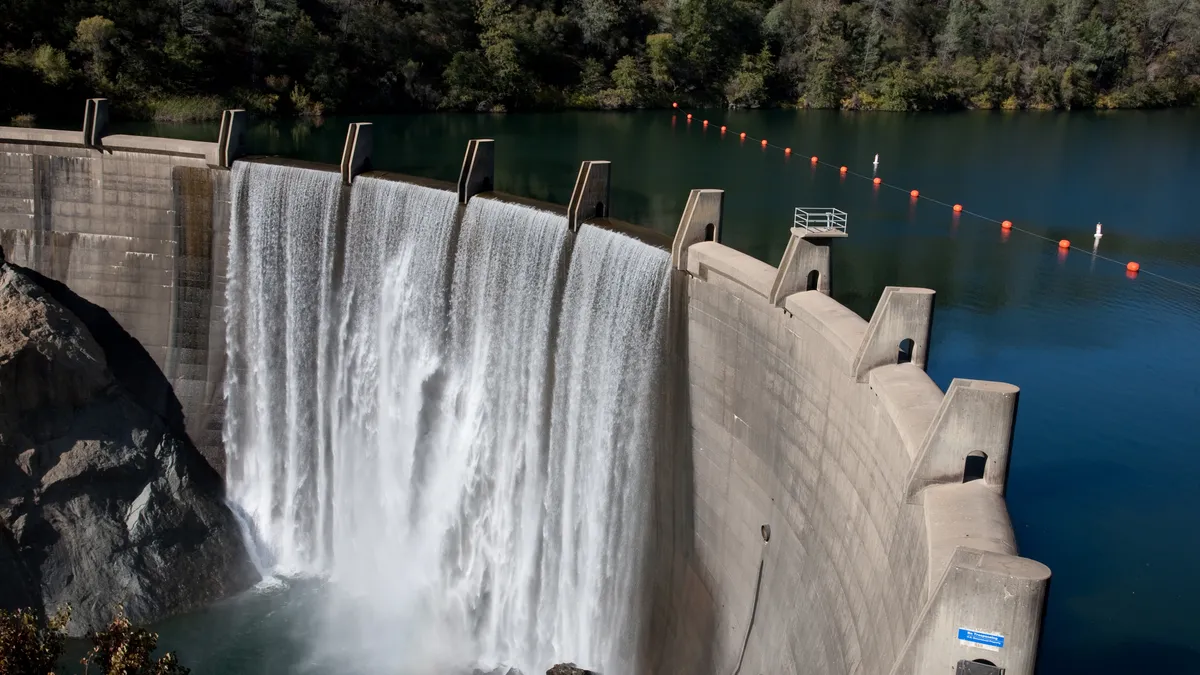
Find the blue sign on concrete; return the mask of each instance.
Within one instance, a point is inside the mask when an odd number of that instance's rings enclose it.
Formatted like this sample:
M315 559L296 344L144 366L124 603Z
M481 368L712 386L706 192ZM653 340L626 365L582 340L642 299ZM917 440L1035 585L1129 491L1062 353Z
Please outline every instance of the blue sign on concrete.
M993 651L997 651L1004 646L1005 637L1000 634L977 631L964 628L958 628L958 640L967 645Z

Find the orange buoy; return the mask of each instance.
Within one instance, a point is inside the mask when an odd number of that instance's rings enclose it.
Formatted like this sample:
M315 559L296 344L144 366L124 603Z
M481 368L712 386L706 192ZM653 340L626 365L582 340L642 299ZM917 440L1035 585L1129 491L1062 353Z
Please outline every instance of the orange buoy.
M811 162L814 163L814 164L818 162L818 157L816 156L812 156L811 158Z
M839 168L841 173L846 173L848 170L849 169L845 166L843 166Z
M688 120L691 120L693 116L691 113L688 113L686 117L687 117Z
M743 139L747 138L746 137L746 133L745 132L741 132L740 134L740 138Z
M1071 247L1070 241L1066 239L1061 239L1058 244L1061 249L1067 249Z
M761 141L761 145L764 147L766 147L768 143L769 142L765 139L762 139Z
M961 204L955 204L953 207L953 211L957 213L958 212L962 212L963 208Z
M727 127L724 125L723 124L720 128L720 130L722 133L726 132Z
M703 120L703 124L704 126L708 126L709 123L708 120Z
M790 155L791 153L791 149L790 147L786 147L785 150L785 154Z
M919 197L919 191L915 189L911 190L910 195L913 199Z
M873 183L876 185L880 185L882 182L881 178L877 177L873 178Z
M1132 261L1127 263L1126 267L1126 271L1135 273L1140 270L1140 263Z
M1008 220L1004 220L1001 224L1002 229L1003 229L1007 230L1012 228L1013 224L1012 222Z
M678 108L678 104L677 102L673 102L672 105L673 108Z

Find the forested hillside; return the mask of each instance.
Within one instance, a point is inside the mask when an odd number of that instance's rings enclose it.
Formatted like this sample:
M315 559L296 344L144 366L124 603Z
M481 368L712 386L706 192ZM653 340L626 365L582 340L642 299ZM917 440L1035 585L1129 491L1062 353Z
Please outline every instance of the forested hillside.
M5 0L0 16L0 123L22 114L39 114L87 95L110 96L120 115L168 119L216 117L223 106L238 105L263 115L450 109L475 110L653 107L670 103L748 107L777 105L896 110L979 108L1098 108L1194 105L1200 96L1200 0L553 0Z

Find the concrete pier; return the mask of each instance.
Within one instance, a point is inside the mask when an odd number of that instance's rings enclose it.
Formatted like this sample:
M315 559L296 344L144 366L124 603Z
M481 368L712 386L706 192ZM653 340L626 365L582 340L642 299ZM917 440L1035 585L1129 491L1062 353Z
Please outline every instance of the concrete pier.
M610 211L610 185L611 163L607 161L584 161L581 165L568 207L568 221L570 230L575 233L586 219L609 217Z
M340 169L344 185L351 185L354 178L364 171L370 168L373 148L373 127L371 123L351 123L348 128Z
M457 187L458 191L459 203L464 206L472 197L483 192L489 192L494 189L495 167L495 156L494 141L490 139L471 139L468 144Z

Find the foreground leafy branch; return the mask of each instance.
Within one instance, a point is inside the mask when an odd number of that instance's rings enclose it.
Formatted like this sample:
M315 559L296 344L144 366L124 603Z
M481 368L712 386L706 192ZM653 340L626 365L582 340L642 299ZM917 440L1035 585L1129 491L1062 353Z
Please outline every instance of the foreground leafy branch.
M0 673L16 675L44 675L52 673L63 651L65 640L65 628L69 619L69 610L61 611L43 623L34 613L28 610L17 610L11 613L0 609Z
M0 611L0 673L7 675L53 675L63 654L70 612L68 607L43 621L31 610ZM179 664L175 655L169 652L156 659L152 656L157 647L158 635L143 628L133 626L119 607L117 615L105 629L88 635L93 647L81 661L86 673L104 675L186 675L190 671Z

